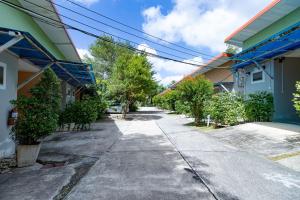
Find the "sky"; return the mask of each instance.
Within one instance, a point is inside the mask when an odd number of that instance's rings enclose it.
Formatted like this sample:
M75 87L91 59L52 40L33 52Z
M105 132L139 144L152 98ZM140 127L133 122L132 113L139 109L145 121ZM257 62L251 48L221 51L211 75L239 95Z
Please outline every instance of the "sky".
M81 21L83 25L62 17L64 22L98 35L102 35L103 31L133 42L134 46L141 50L167 57L171 57L183 61L192 62L200 65L206 62L226 49L224 39L235 30L246 22L271 2L271 0L72 0L83 6L142 31L178 45L175 46L124 26L109 20L96 14L82 9L72 4L65 0L56 0L55 3L69 8L101 22L101 23L88 19L67 10L59 6L56 6L60 14L65 15L69 17ZM173 80L177 81L197 68L196 66L178 63L149 56L148 59L153 65L153 69L156 73L155 78L162 84L167 85ZM68 31L81 57L88 53L89 47L96 39L73 30ZM104 23L123 30L139 36L135 37L103 24Z

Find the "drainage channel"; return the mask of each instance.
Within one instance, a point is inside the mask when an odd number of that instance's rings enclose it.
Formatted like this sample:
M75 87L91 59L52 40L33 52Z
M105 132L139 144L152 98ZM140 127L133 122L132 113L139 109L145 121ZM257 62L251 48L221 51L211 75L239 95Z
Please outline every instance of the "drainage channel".
M184 169L188 171L189 171L196 176L194 176L195 179L200 181L207 189L209 193L213 196L215 200L221 200L212 190L209 186L205 181L193 167L191 164L185 157L177 147L176 145L165 131L161 128L159 124L155 121L155 123L162 132L174 147L175 149L190 168L191 169Z
M77 183L88 173L92 166L96 163L99 158L98 157L80 156L76 155L72 155L72 159L70 159L66 161L45 161L39 160L37 161L38 163L44 165L40 168L42 169L46 169L60 167L69 167L73 168L75 172L71 177L68 183L62 187L58 193L53 199L54 200L61 200L65 199L65 198ZM69 153L68 156L70 156Z

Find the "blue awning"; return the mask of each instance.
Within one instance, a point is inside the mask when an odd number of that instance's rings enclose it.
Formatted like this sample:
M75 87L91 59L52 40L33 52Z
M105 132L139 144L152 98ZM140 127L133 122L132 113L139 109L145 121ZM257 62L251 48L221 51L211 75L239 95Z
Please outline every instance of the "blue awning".
M95 79L92 66L89 64L73 62L58 60L46 49L29 33L20 31L3 28L0 28L0 46L5 44L12 39L17 36L11 33L21 33L23 39L8 48L8 50L12 52L21 58L29 61L40 68L44 68L50 65L53 70L57 75L61 79L76 87L81 86L88 84L95 84Z
M230 58L236 61L236 64L234 66L235 69L242 68L251 64L254 62L260 62L283 54L289 51L294 50L300 48L300 22L278 33L259 43L254 46L246 49Z

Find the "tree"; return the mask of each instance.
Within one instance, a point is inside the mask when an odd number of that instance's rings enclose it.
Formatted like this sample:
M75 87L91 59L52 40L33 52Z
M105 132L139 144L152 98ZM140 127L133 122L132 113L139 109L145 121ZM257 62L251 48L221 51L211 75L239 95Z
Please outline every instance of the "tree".
M90 46L89 50L92 56L93 57L87 57L85 58L85 62L92 64L95 72L96 72L96 76L103 78L101 79L106 79L110 78L112 71L113 66L120 55L129 51L131 51L130 48L132 48L129 44L125 43L121 43L114 40L112 37L108 36L103 36L95 41L95 43Z
M129 53L124 53L118 57L114 65L108 87L110 94L114 96L122 105L122 109L123 117L125 118L128 111L130 105L138 101L144 101L148 95L150 95L153 89L155 82L153 78L152 65L148 61L145 55L134 54L127 52Z
M199 75L195 77L189 77L185 78L182 82L177 85L176 90L178 91L179 99L187 103L190 109L192 115L195 119L195 125L199 125L203 116L203 110L205 101L210 98L213 92L213 85L209 80L205 79L203 75Z

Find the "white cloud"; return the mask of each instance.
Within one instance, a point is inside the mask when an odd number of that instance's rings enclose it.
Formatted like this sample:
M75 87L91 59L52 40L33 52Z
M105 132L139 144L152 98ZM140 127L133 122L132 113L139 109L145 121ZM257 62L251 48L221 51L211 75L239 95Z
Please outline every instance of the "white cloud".
M83 59L85 56L92 57L92 56L88 50L86 49L76 48L77 51L81 59Z
M170 84L172 81L176 81L176 82L180 80L185 76L181 75L176 75L178 76L174 75L176 76L167 76L161 79L160 82L162 84L166 86Z
M100 0L74 0L77 2L83 4L87 6L89 6L99 1Z
M251 17L268 4L271 0L253 0L249 1L233 0L174 0L174 6L171 11L164 15L160 6L155 6L147 8L142 13L144 17L143 30L148 33L172 42L183 42L191 46L200 48L203 47L207 47L216 52L225 51L224 39L238 27L247 21Z
M197 66L190 65L172 61L170 60L166 60L159 58L151 56L148 56L148 58L149 62L153 64L153 69L156 73L155 78L163 84L168 85L171 81L175 80L176 81L180 80L183 76L188 74L195 70ZM137 49L153 54L158 55L157 51L146 44L140 44ZM188 60L184 60L185 62L194 63L199 63L199 66L203 61L204 60L200 57L195 57L195 58Z

